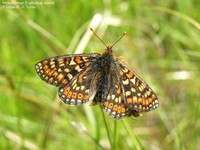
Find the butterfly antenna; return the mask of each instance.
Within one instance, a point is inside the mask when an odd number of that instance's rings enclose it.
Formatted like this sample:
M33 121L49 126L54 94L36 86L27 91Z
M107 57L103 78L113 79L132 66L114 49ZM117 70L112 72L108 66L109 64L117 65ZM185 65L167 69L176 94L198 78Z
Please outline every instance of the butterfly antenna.
M119 41L123 38L126 33L125 31L120 38L115 42L114 43L111 47L112 47Z
M94 30L90 27L90 29L97 38L107 47L108 47L100 37L96 34ZM115 42L114 43L112 46L108 46L111 48L119 41L123 38L126 33L125 31L120 38Z
M102 39L97 35L93 29L93 28L90 27L90 29L97 38L107 47L108 47Z

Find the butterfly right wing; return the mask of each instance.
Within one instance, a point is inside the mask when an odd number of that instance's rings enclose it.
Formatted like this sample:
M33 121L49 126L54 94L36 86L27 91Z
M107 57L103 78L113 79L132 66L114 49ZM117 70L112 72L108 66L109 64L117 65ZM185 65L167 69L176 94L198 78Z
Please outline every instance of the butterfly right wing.
M94 61L97 59L95 58L101 54L95 53L89 53L87 54L80 54L66 55L54 57L43 60L39 62L35 65L36 72L37 72L41 79L50 84L57 86L64 86L70 83L73 79L78 74L86 68Z
M118 67L117 68L121 83L122 87L124 90L125 101L124 102L127 107L131 110L132 110L133 115L136 112L140 113L141 112L146 112L155 109L159 106L159 102L157 97L153 90L150 88L148 84L144 81L134 72L124 64L122 63L118 63Z

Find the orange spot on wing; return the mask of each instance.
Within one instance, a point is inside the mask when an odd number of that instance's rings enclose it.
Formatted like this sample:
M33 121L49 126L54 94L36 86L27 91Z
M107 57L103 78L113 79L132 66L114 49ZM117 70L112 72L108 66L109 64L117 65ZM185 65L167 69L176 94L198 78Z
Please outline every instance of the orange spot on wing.
M43 68L45 72L46 70L46 69L50 68L47 66L49 65L45 65Z
M82 73L81 74L78 79L78 82L82 83L83 82L83 78L87 72L86 71Z
M53 83L54 79L53 81L53 77L51 77L48 81L48 82Z
M48 74L50 77L54 72L54 70L51 70Z
M83 98L83 100L88 100L89 99L89 95L84 95Z
M70 99L72 95L72 91L69 91L68 95L67 93L67 98L69 98Z
M133 73L129 71L128 72L126 75L129 79L133 78Z
M64 75L63 74L59 74L57 78L58 78L58 81L61 81L64 77Z
M44 73L48 74L50 71L50 69L48 68L43 70L46 72Z
M64 89L64 94L65 96L69 93L70 89L70 87L68 87Z
M147 106L148 104L149 106L149 99L147 99L145 101Z
M152 95L152 100L158 99L157 98L155 95L155 94Z
M118 86L117 93L118 94L122 93L121 92L121 86Z
M78 99L81 100L82 100L83 96L83 94L79 93L78 95Z
M73 91L72 98L76 99L77 95L77 94L78 93L74 92Z
M108 101L104 102L104 105L103 103L104 107L108 107L108 102L106 102Z
M145 99L142 99L142 105L146 105L146 103Z
M68 66L69 62L70 64L71 58L67 58L65 62Z
M127 101L127 103L133 103L132 98L128 98Z
M65 78L62 82L62 84L67 84L68 82Z
M90 63L91 62L86 62L88 63L85 63L86 68Z
M58 76L58 72L55 71L52 76L57 77Z
M118 106L116 105L114 105L113 109L116 113L118 109Z
M139 86L141 83L138 78L136 81L136 86Z
M111 109L113 107L113 103L110 103L108 107L109 108Z
M80 56L76 56L78 57L75 57L75 62L78 64L83 63L83 61L81 57Z
M46 60L42 62L44 66L45 65L48 64L48 61Z
M153 98L152 100L152 98L148 98L148 102L151 103L152 103Z
M138 103L142 103L142 98L139 98L138 101Z
M118 112L118 114L121 113L121 106L118 106L117 114Z
M122 106L121 112L124 113L126 109L124 103Z

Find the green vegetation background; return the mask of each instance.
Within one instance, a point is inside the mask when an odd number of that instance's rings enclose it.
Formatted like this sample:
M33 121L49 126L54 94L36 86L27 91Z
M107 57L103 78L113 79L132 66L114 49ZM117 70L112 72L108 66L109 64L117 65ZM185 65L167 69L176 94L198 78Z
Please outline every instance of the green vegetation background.
M48 150L85 149L107 150L134 149L157 150L170 149L175 150L200 149L200 91L200 23L200 4L198 0L183 0L155 1L137 0L131 1L125 0L121 1L117 0L78 1L70 0L60 0L51 5L33 5L37 8L27 8L27 5L21 9L3 8L3 1L1 1L0 16L0 133L0 149L4 150L25 150L29 149L34 150L44 149ZM106 48L96 37L92 36L88 42L84 40L83 36L88 29L93 17L98 14L104 18L95 29L97 33L106 43L111 44L122 35L125 30L127 32L126 36L114 46L116 56L122 56L129 66L143 78L155 91L159 97L160 107L152 112L144 113L142 117L134 118L129 117L122 120L115 121L106 114L102 112L99 106L90 107L88 103L81 106L74 107L63 104L57 96L57 88L47 84L40 79L36 73L34 66L39 61L46 58L58 55L74 53L81 40L86 43L86 47L82 46L84 52L101 52Z

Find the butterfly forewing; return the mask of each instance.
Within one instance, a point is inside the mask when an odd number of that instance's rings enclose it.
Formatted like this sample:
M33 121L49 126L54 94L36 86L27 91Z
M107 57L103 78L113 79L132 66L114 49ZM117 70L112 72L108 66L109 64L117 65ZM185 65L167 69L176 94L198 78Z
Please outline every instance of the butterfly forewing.
M84 68L88 67L91 63L91 62L95 61L96 57L101 54L95 53L91 53L89 54L77 54L60 56L49 58L39 62L35 65L36 70L41 79L50 84L52 84L56 86L63 86L69 84L75 76L81 72Z
M156 95L152 89L134 72L124 64L120 63L119 62L118 72L120 73L118 73L120 77L122 86L124 92L125 100L124 102L125 104L128 108L137 112L144 112L152 110L158 107L159 105L159 103Z

